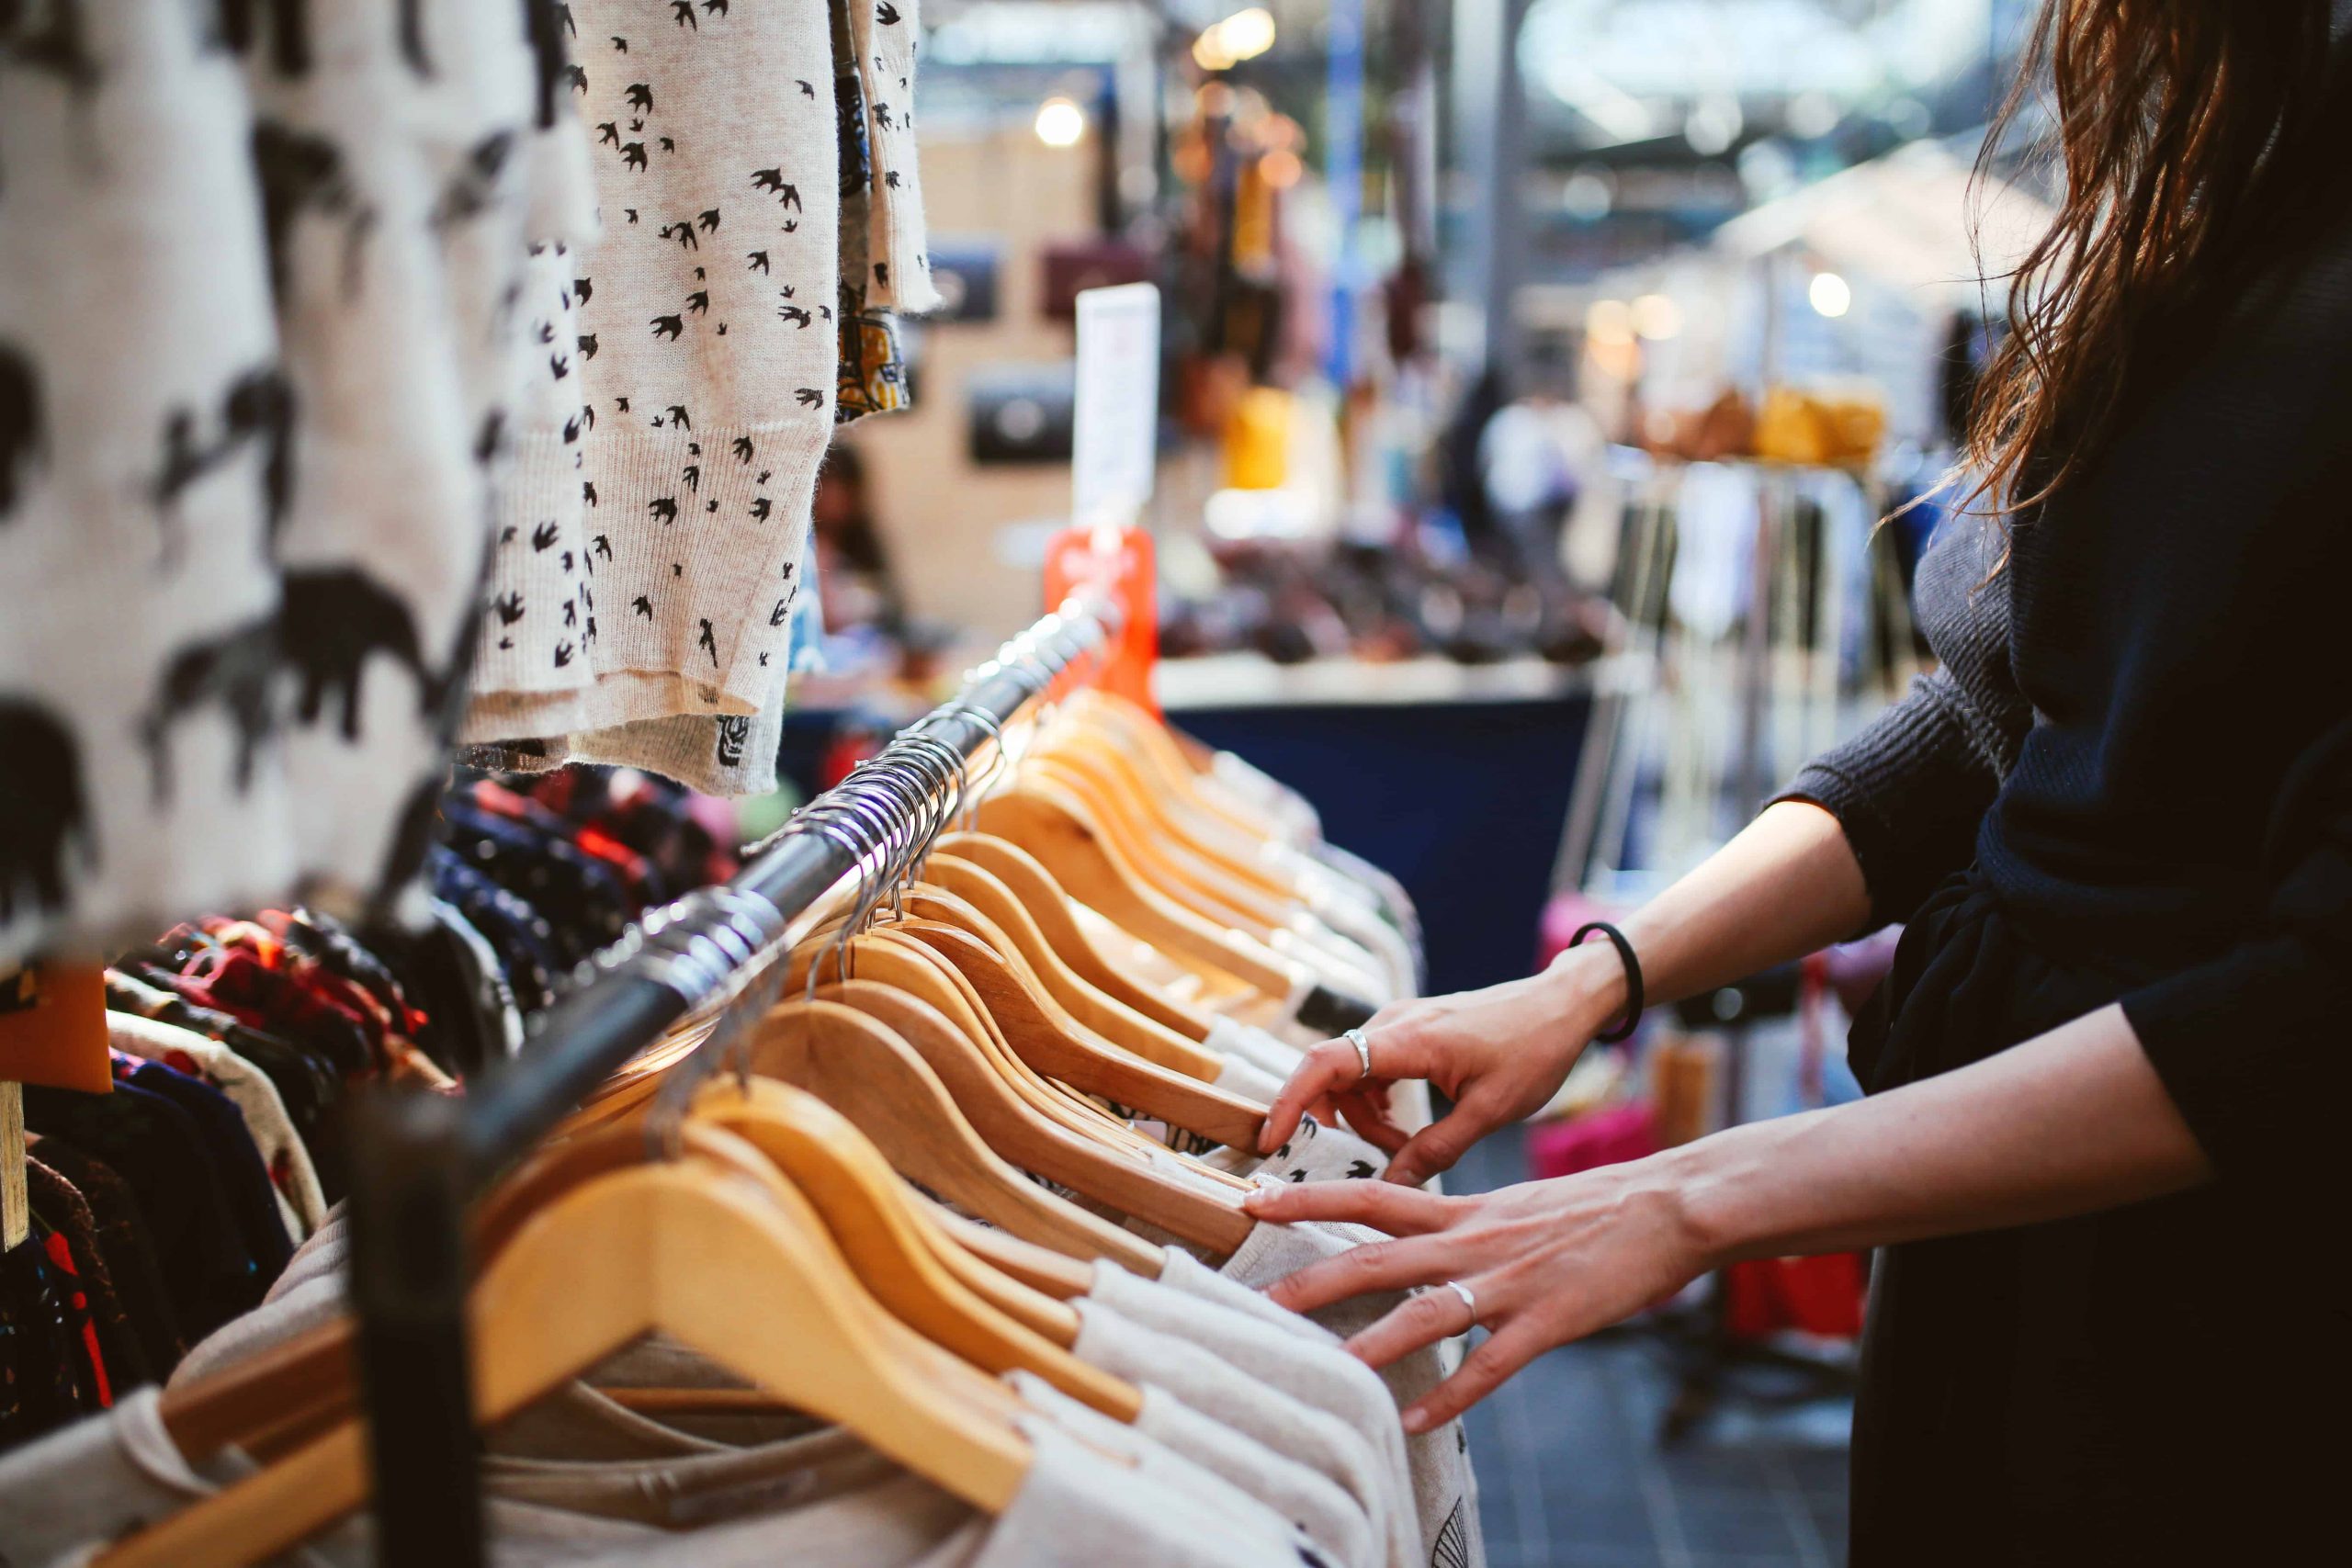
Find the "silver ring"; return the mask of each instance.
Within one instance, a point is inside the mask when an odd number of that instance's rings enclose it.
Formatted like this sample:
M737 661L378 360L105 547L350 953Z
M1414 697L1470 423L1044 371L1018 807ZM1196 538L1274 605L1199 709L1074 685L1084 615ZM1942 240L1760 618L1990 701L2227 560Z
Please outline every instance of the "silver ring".
M1444 1285L1458 1295L1469 1313L1469 1326L1476 1327L1478 1322L1478 1307L1473 1292L1467 1285L1458 1280L1446 1280Z
M1352 1044L1358 1055L1360 1063L1360 1080L1368 1079L1373 1074L1371 1056L1368 1040L1363 1028L1357 1027L1345 1031L1342 1037Z

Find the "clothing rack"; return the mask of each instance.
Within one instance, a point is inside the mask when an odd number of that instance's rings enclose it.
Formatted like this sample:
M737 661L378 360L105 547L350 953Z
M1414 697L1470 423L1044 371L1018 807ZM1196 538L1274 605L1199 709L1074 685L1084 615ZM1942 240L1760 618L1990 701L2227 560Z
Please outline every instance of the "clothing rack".
M374 1091L354 1105L351 1127L352 1297L373 1474L378 1561L390 1568L483 1568L486 1549L464 1319L468 1281L464 1221L469 1201L614 1072L683 1020L731 1000L797 918L887 850L938 801L916 802L855 776L810 804L857 804L857 812L799 813L727 885L697 891L653 913L600 956L564 998L543 1014L522 1055L483 1077L466 1096ZM1123 618L1115 603L1093 597L1067 601L970 674L959 694L895 739L871 766L904 761L929 777L946 750L967 763L1018 713L1079 662L1116 641Z

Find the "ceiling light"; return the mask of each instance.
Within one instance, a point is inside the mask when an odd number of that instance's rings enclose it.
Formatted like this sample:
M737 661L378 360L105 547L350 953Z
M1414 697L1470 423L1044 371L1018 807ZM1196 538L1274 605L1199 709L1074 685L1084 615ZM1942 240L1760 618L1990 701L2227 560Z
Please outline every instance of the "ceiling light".
M1808 289L1808 298L1813 309L1823 317L1834 319L1844 316L1851 305L1851 289L1846 280L1834 272L1818 272L1812 277Z
M1061 149L1074 146L1085 136L1087 120L1084 111L1075 101L1063 96L1047 98L1039 107L1035 121L1035 135L1048 147Z

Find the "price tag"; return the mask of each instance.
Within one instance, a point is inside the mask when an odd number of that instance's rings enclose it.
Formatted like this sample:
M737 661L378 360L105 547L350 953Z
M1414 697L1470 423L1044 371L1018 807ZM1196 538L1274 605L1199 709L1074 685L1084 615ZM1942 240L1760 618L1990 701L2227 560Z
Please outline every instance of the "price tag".
M1073 521L1081 527L1129 525L1136 522L1151 497L1155 476L1159 373L1159 292L1154 284L1139 283L1082 291L1076 298L1077 344L1073 445Z

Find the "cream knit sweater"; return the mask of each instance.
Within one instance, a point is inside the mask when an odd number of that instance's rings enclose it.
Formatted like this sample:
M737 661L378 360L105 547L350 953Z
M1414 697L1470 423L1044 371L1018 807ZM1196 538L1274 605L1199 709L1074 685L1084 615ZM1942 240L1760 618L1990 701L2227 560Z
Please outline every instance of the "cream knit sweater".
M462 733L470 742L557 737L679 715L752 715L777 696L816 468L831 435L834 388L838 190L826 0L679 5L675 0L571 0L573 103L593 153L603 236L592 254L539 258L529 296L549 360L502 519L474 699Z

